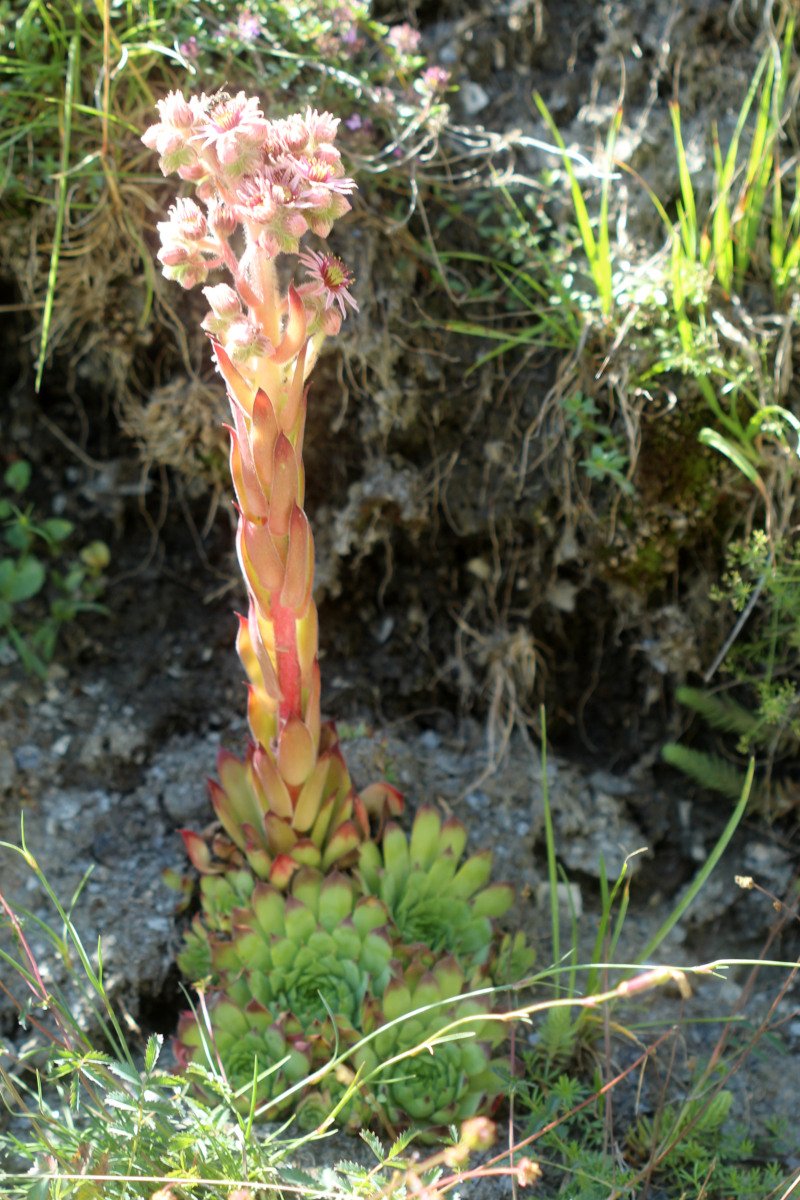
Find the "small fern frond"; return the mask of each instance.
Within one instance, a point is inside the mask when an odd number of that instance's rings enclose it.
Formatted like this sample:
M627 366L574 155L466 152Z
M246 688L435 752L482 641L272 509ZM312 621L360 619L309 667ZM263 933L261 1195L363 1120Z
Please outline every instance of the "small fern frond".
M681 771L703 787L735 800L740 799L745 783L745 775L743 771L726 760L714 755L691 749L676 743L668 743L662 749L661 753L664 760Z
M758 725L758 716L730 698L692 687L682 686L677 689L676 697L680 703L702 716L713 728L726 732L735 733L739 735L752 736L755 732Z

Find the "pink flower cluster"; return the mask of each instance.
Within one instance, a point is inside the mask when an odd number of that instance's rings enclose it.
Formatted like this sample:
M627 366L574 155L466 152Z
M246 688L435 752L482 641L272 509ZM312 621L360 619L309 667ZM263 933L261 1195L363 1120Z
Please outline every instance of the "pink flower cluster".
M387 36L387 41L397 53L403 56L410 56L418 51L421 41L421 34L406 22L390 27Z
M177 90L158 102L160 121L143 134L143 143L158 153L161 170L193 183L204 209L192 199L179 199L159 227L162 245L159 255L165 275L188 289L205 281L210 270L223 265L230 271L238 295L250 308L262 303L264 264L284 253L296 254L306 231L326 238L335 220L351 209L347 197L356 186L345 173L335 141L339 119L310 109L283 119L266 119L256 98L223 93L185 97ZM337 257L309 252L301 259L309 274L298 292L324 332L336 332L335 305L346 316L346 305L357 308L348 290L353 277ZM250 318L241 310L226 322L254 354L268 353L266 339L249 329ZM218 336L221 317L213 303L206 328ZM238 229L243 232L243 251L238 258L230 243Z

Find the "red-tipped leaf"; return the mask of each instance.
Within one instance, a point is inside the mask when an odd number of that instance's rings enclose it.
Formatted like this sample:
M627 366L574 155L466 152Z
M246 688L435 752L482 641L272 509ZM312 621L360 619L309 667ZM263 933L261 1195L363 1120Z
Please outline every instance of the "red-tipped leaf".
M306 312L302 300L294 286L290 286L287 294L288 317L280 344L271 356L273 362L282 363L290 361L300 350L305 342L307 322Z
M276 441L273 457L273 471L269 518L269 527L274 536L283 537L289 533L291 517L298 498L299 482L297 461L294 448L282 432Z
M288 887L292 877L300 865L297 861L287 854L280 854L273 862L269 874L269 882L276 888L283 891Z
M304 512L295 504L292 511L289 524L289 542L286 560L283 586L280 597L281 606L292 609L299 616L304 613L311 597L314 572L314 544L308 520Z
M322 870L327 872L334 863L341 867L347 866L350 861L355 861L362 838L356 826L351 822L346 822L337 828L328 841L322 856Z
M253 405L253 415L251 425L251 437L254 468L260 485L266 497L271 496L273 472L273 459L275 447L279 432L279 428L272 403L266 392L260 389L256 392Z
M220 864L215 864L212 859L211 853L205 840L196 832L182 828L179 832L183 840L186 852L193 866L202 874L220 874L225 868Z

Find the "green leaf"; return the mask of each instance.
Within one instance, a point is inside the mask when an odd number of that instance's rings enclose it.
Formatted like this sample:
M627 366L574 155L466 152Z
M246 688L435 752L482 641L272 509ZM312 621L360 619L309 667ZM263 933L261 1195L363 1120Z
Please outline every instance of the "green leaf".
M698 439L701 444L708 446L729 459L746 478L764 495L765 486L756 468L739 447L735 445L716 430L706 427L701 430Z
M15 493L20 494L28 487L32 472L31 464L24 460L17 460L8 467L4 474L4 481L6 485L12 489Z
M59 542L66 540L72 532L74 527L71 521L61 518L48 518L41 524L41 531L48 541Z
M93 572L98 573L107 567L110 561L110 550L106 543L99 540L90 543L80 551L80 557L82 562Z
M158 1058L163 1042L163 1035L153 1034L148 1040L145 1055L145 1069L147 1073L152 1071Z
M34 539L34 534L26 520L18 514L16 521L9 526L5 532L5 541L11 548L23 554L28 550Z
M47 666L24 640L12 624L7 624L8 637L25 669L43 679L47 678Z
M58 633L58 621L50 620L42 623L29 638L30 648L36 652L45 663L52 660L55 650Z
M667 743L662 748L661 754L664 761L683 772L704 788L715 791L732 799L736 799L741 795L745 780L745 773L734 764L717 755L695 750L678 743Z
M29 599L38 593L43 586L46 576L45 569L39 560L31 556L16 562L10 559L0 560L0 596L13 604Z

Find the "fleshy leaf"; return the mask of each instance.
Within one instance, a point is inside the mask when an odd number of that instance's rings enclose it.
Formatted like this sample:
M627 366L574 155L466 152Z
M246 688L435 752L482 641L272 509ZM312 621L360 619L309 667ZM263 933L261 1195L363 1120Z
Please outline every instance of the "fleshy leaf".
M279 772L289 787L300 787L308 778L314 766L314 748L310 732L300 717L290 717L281 733L277 759Z
M322 856L322 868L326 871L335 863L345 865L344 861L351 855L355 856L361 841L360 835L353 822L346 822L339 826L328 842Z
M441 830L441 819L436 809L426 806L418 810L413 823L410 844L410 861L414 866L430 867L437 855L439 848L439 838Z
M491 850L486 850L474 855L464 863L457 873L451 885L453 894L463 898L469 898L480 888L488 882L491 873L492 855Z
M510 884L496 883L487 887L474 898L472 908L473 912L477 915L495 918L502 916L510 909L514 901L514 889Z

